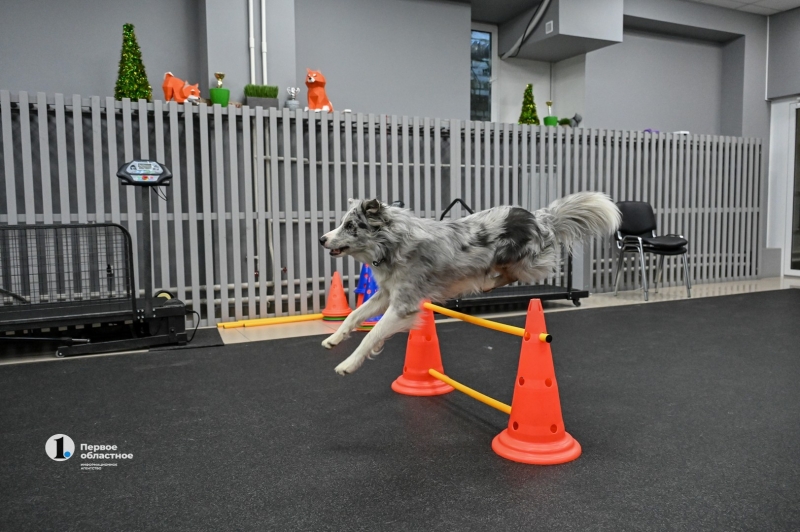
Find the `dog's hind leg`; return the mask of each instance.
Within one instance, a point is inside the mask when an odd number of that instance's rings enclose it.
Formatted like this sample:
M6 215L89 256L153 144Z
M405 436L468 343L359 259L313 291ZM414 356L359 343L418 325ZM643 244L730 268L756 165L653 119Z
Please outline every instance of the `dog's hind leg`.
M380 349L387 338L398 332L410 329L414 324L417 318L417 312L405 313L398 312L397 308L390 305L382 318L365 337L359 346L351 355L334 369L339 375L346 375L355 372L373 352L376 348Z
M347 338L352 331L361 323L368 318L381 314L386 310L389 304L389 298L388 293L379 289L367 302L353 311L342 323L337 331L322 342L322 346L329 349L337 345Z

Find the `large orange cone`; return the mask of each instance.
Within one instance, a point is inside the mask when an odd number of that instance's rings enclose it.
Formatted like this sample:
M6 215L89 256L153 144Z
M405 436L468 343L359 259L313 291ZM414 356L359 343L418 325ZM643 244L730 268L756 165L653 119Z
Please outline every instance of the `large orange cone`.
M340 321L347 317L352 311L349 306L346 297L339 272L334 272L329 290L326 299L326 306L322 312L323 316L323 320L336 321Z
M429 368L444 373L438 339L435 327L433 312L422 307L421 312L421 323L409 333L403 374L394 381L391 386L394 391L401 394L415 396L430 396L446 394L454 390L451 386L433 377L428 373Z
M546 332L544 314L540 300L532 299L529 305L517 377L512 402L512 408L507 428L493 439L492 448L500 456L517 462L546 465L566 463L577 458L581 455L581 446L570 434L565 431L549 341L550 337Z

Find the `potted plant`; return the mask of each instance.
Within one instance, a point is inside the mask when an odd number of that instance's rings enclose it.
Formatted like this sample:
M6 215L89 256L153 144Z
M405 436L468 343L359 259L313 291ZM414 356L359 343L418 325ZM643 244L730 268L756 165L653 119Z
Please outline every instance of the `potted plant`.
M552 114L552 107L553 101L547 101L546 104L548 108L548 116L544 116L544 125L549 126L558 126L558 118Z
M265 108L273 107L277 108L279 104L278 99L278 86L260 85L249 84L244 86L244 92L247 99L247 105L251 107L257 107L259 106Z
M221 72L216 72L215 77L217 80L217 84L216 88L210 88L210 97L212 104L218 104L224 107L228 105L230 93L229 89L221 87L225 74Z

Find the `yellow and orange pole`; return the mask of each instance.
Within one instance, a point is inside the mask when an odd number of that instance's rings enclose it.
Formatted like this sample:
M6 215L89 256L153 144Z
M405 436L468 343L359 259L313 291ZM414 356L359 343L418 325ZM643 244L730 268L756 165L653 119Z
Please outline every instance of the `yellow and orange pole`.
M439 372L433 369L429 369L428 373L435 378L450 385L457 390L489 406L507 414L511 414L511 406L496 400L462 384Z
M236 322L229 322L219 323L217 327L226 329L233 328L250 327L268 325L284 324L308 321L320 320L323 318L323 314L314 314L268 318L264 318L238 321Z
M499 323L454 311L431 303L426 302L422 305L426 308L438 313L476 325L513 335L524 337L526 331L522 328Z

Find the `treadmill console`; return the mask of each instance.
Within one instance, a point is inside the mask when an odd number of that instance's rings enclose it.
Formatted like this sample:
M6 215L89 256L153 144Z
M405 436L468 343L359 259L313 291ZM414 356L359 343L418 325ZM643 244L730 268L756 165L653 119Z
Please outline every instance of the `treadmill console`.
M122 181L122 185L139 186L162 186L169 185L169 181L172 177L171 172L165 167L155 161L147 160L135 160L122 165L116 174Z

